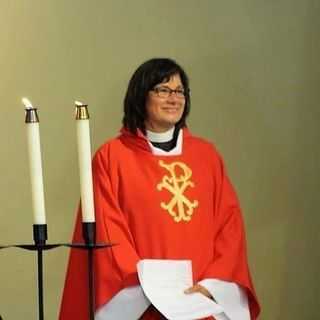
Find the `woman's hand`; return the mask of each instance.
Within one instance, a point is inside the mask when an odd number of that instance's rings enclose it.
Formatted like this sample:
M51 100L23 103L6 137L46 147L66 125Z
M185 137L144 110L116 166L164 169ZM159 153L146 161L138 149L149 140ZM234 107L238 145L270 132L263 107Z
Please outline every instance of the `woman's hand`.
M185 294L189 294L193 293L198 292L204 295L210 299L214 300L213 296L210 293L206 288L198 284L195 285L189 288L184 291Z

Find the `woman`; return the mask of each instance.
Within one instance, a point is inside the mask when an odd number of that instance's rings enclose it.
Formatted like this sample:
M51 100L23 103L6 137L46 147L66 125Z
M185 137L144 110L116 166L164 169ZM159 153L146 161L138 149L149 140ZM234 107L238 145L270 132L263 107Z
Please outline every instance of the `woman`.
M192 261L194 286L185 291L186 295L198 292L216 301L225 312L215 319L256 319L260 310L250 278L247 262L244 229L238 200L226 174L222 159L212 144L191 134L185 125L190 109L190 94L188 77L182 68L172 59L151 59L140 66L133 75L129 83L124 103L123 127L119 136L104 144L97 152L93 161L93 170L97 234L98 242L112 242L120 244L108 250L97 250L95 254L96 320L121 319L163 319L162 314L150 304L139 284L136 265L141 259L187 259ZM85 255L77 250L71 252L60 316L60 320L71 319L87 319L86 267ZM79 217L73 241L81 241ZM223 298L227 291L229 299Z

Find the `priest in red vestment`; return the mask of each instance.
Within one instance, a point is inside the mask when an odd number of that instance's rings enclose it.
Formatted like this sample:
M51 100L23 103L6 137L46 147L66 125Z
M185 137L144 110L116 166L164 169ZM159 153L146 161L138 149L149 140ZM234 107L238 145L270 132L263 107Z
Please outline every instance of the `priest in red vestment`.
M194 286L185 290L185 294L201 293L221 306L223 312L211 315L210 319L223 320L257 320L260 309L251 279L247 260L245 231L239 203L234 189L228 177L222 158L212 143L191 134L186 125L186 119L190 111L190 93L188 77L183 69L173 60L158 58L147 61L137 69L130 80L124 102L123 128L118 136L102 145L93 158L93 172L97 242L110 242L119 244L109 249L96 250L94 259L96 320L107 320L166 319L144 294L137 275L137 262L143 259L191 260ZM88 320L87 284L87 268L86 253L81 250L71 250L59 320ZM80 214L80 207L74 235L74 242L82 241Z

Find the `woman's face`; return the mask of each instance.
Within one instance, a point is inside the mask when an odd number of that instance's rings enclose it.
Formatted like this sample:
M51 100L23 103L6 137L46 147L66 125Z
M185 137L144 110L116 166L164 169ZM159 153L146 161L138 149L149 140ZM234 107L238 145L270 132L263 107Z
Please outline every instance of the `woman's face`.
M145 121L145 125L146 129L151 131L158 132L164 132L172 128L182 117L185 105L185 98L181 93L184 89L182 84L181 79L179 74L175 74L168 80L170 81L160 83L153 88L159 91L149 91L146 101L146 113L147 117ZM163 95L166 95L165 91L169 91L172 90L178 90L178 92L171 92L167 97L163 97Z

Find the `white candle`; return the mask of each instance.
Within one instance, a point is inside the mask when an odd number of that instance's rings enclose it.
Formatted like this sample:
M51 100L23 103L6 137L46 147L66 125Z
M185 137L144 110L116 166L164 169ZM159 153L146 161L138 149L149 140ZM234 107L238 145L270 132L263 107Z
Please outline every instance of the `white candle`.
M45 209L44 193L43 186L42 163L41 158L40 137L39 130L39 122L37 113L36 108L34 108L29 100L23 97L22 101L25 107L26 113L26 125L27 137L28 151L30 175L31 182L32 200L33 212L34 224L46 224Z
M89 120L89 116L87 108L87 105L77 101L75 101L76 109L76 126L77 134L78 156L80 179L81 204L82 212L82 222L95 222L94 206L93 189L92 177L91 154L90 133Z

